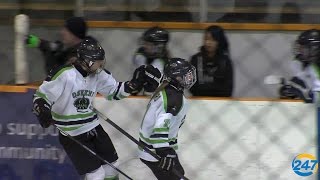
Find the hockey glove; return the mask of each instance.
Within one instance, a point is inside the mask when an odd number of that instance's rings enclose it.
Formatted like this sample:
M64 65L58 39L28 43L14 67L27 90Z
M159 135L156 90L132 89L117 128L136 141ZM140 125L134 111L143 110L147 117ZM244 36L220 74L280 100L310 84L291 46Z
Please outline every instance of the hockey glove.
M125 92L132 94L136 94L136 93L140 92L143 86L143 84L145 81L145 65L143 65L135 69L132 79L130 81L126 82L125 87Z
M160 83L162 74L161 73L159 70L151 65L147 65L145 68L145 79L146 81L143 86L144 90L149 93L152 93L156 90Z
M40 38L34 35L28 35L25 40L25 44L29 47L31 48L35 48L39 47L41 42Z
M167 147L163 148L158 148L157 147L156 152L161 158L158 166L162 169L167 171L171 171L175 164L175 163L177 156L177 155L174 149Z
M285 85L281 86L279 90L279 94L281 99L295 99L299 98L294 92L292 86L290 85Z
M40 98L39 98L34 101L33 110L33 112L37 117L41 126L44 128L48 128L50 125L54 123L53 119L52 118L51 111L51 107L44 99Z
M305 101L305 103L312 103L313 101L313 94L312 90L307 87L304 81L297 77L293 77L288 83L292 88L293 93L297 95L299 97Z

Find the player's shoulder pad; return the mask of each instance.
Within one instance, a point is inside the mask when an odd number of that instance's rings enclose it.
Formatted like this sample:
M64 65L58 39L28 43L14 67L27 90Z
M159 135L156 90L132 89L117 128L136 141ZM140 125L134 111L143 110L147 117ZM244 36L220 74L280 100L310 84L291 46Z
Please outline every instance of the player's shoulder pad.
M52 69L49 73L45 80L46 81L50 81L54 80L64 72L67 70L71 69L74 67L71 65L62 65L64 66L60 66Z
M183 105L183 94L175 90L170 88L167 88L163 91L165 91L166 95L167 96L162 98L167 98L163 100L167 102L167 106L165 108L167 113L170 113L175 116L179 113Z

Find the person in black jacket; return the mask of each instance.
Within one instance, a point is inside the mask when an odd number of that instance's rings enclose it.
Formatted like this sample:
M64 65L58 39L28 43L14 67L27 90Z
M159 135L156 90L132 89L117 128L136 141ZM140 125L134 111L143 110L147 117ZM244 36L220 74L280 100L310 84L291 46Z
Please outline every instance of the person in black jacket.
M233 89L233 67L232 62L229 56L229 46L228 41L222 28L218 26L210 26L205 30L204 37L203 46L200 47L200 51L191 57L191 64L196 67L197 73L197 81L195 85L189 90L193 96L202 96L225 97L231 97Z
M34 47L39 48L43 55L45 60L45 68L48 75L50 70L57 67L64 65L71 64L76 58L76 51L77 47L80 43L87 35L87 25L85 21L82 17L71 17L65 21L63 28L61 30L61 41L57 41L53 42L40 38L34 35L29 35L26 40L27 47Z

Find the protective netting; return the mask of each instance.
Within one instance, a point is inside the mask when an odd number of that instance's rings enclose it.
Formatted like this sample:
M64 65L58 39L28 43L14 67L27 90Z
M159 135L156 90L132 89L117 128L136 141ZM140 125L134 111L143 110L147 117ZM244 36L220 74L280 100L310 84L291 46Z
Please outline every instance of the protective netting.
M281 85L265 85L262 80L269 75L277 75L290 78L290 63L293 59L292 46L299 32L295 31L265 31L227 30L234 71L234 82L233 99L191 98L187 120L180 132L179 140L181 161L186 171L186 176L192 179L214 179L273 180L299 179L303 178L316 179L316 175L305 177L295 174L292 168L292 160L299 154L306 153L316 155L317 141L317 122L316 111L313 105L304 103L300 101L278 101L278 90ZM292 1L254 1L233 1L169 1L163 1L165 7L160 7L161 1L142 1L138 0L106 1L84 1L84 14L90 20L150 20L147 14L159 7L159 12L171 12L176 6L180 13L189 10L189 15L183 14L175 15L184 21L207 22L258 22L277 23L281 22L310 23L319 22L315 17L319 2L302 1L297 3L297 8L291 5L286 11L286 15L296 14L300 7L301 20L294 21L297 16L291 16L283 20L280 15L282 5L296 3ZM108 28L91 28L88 33L97 38L105 49L107 61L106 67L118 81L128 80L133 72L132 57L139 45L139 39L145 28ZM119 102L107 102L98 98L98 108L120 126L137 138L140 121L145 110L147 99L130 98ZM119 153L121 163L120 167L134 179L141 180L153 179L151 172L136 158L136 146L118 132L103 122L104 126L110 134ZM171 38L169 44L169 49L174 56L188 59L199 50L203 40L203 30L187 29L174 29L169 29ZM0 39L0 54L4 60L0 61L0 82L10 84L14 82L13 61L14 37L12 25L2 24L0 30L8 34ZM30 82L41 80L45 78L43 59L38 49L27 49L30 74ZM35 1L23 1L24 5L21 9L33 18L44 15L40 18L65 18L74 12L72 3L65 6L59 6L60 10L51 10L51 6L46 6L50 11L54 11L55 15L47 15L44 10L33 13L28 3L38 3ZM59 27L41 27L36 25L31 27L30 32L48 40L55 40L59 38ZM231 19L240 14L242 19ZM252 4L259 7L252 10ZM249 12L245 17L243 11ZM153 14L153 19L159 15ZM57 1L48 1L49 4Z

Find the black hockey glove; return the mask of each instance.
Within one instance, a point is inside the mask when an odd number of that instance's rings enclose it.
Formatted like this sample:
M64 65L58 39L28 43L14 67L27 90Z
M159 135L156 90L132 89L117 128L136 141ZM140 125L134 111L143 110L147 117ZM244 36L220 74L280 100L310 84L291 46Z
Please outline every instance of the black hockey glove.
M174 149L167 147L163 148L158 148L157 147L156 152L161 158L158 166L162 169L167 171L171 171L175 164L175 163L177 156L177 155Z
M39 98L34 101L33 110L32 112L36 115L38 119L40 124L43 128L48 128L51 124L55 123L54 122L52 118L51 111L51 107L44 99L40 98Z
M143 86L144 90L148 93L152 93L156 90L160 83L162 74L161 73L159 70L151 65L147 65L145 68L145 81L146 81Z
M305 82L301 79L297 77L293 77L288 83L292 88L293 93L297 95L297 96L305 101L305 103L312 103L313 101L313 93L311 89L306 86Z
M135 94L141 91L142 88L145 81L145 65L143 65L135 69L133 76L131 80L125 83L125 92L132 94Z
M281 86L279 90L279 94L281 99L295 99L299 98L293 91L293 89L291 85L285 85Z

